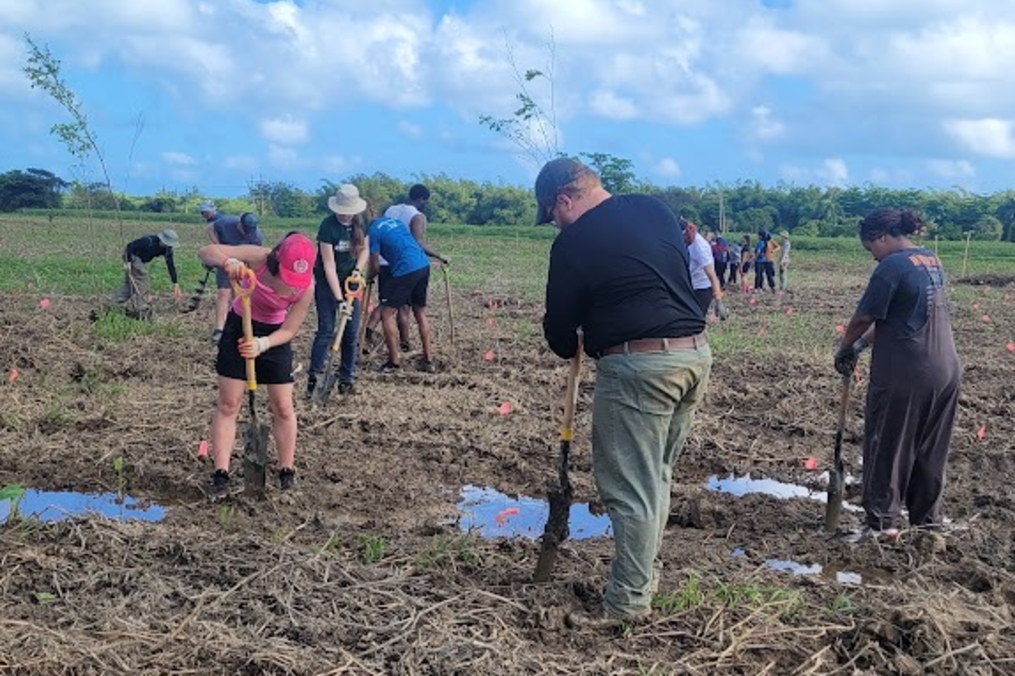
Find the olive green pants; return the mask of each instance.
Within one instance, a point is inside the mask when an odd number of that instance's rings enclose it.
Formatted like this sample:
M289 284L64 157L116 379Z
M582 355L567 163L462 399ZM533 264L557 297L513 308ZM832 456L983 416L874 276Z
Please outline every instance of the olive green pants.
M704 345L696 349L605 356L598 361L593 408L593 470L598 490L610 517L614 532L615 554L604 596L605 609L614 616L632 618L650 613L652 596L657 590L662 564L659 554L669 511L673 467L686 441L696 409L705 396L712 359L710 348Z

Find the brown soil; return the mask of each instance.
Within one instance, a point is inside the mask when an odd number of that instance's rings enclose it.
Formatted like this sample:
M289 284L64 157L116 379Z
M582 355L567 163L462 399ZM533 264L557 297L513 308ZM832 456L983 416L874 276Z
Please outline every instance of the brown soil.
M820 534L824 509L820 501L755 495L737 498L705 489L709 476L748 473L825 489L803 461L812 456L828 467L836 418L837 378L830 367L830 349L777 355L760 363L717 359L707 400L677 469L660 609L649 623L615 631L568 630L563 616L598 595L613 548L608 537L565 544L550 584L530 584L539 544L527 539L483 539L459 531L455 519L463 485L490 486L510 495L542 496L554 473L566 364L547 352L540 338L539 305L509 297L460 294L456 302L457 355L448 346L446 320L436 316L439 373L361 374L358 393L316 410L299 400L298 491L281 494L272 473L266 502L239 497L211 506L201 491L210 469L195 457L216 397L206 308L194 314L162 317L185 332L112 344L96 337L86 299L56 298L45 312L29 295L0 298L0 368L19 377L0 383L0 481L41 489L105 492L117 487L113 458L124 457L127 493L169 507L159 524L79 519L50 524L13 520L0 528L0 672L22 674L176 673L313 674L832 674L1015 673L1015 550L1015 492L1011 487L1015 422L1015 356L1003 348L1015 316L1015 287L984 290L984 312L957 308L954 321L966 375L950 465L946 510L959 528L944 538L907 531L898 544L847 544ZM571 472L580 502L594 500L588 442L594 364L584 366ZM831 327L846 318L858 291L851 288L792 298L795 310ZM765 296L756 307L731 294L733 320L753 331L786 300ZM851 407L845 449L855 464L861 428L863 381ZM764 565L769 558L824 565L826 575L795 576ZM859 587L835 582L835 570L862 575ZM312 316L296 347L305 361L312 330Z

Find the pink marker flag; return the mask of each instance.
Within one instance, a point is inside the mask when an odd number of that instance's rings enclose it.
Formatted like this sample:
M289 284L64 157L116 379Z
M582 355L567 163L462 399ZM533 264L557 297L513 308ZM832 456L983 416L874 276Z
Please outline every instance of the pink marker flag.
M751 305L755 305L757 303L757 299L755 297L751 297L749 301L750 306Z
M484 360L490 362L494 360L494 352L491 348L491 350L486 351L484 355Z
M507 415L511 413L512 408L510 402L504 402L499 406L498 410L501 415Z
M494 320L492 317L487 319L487 324L489 327L493 327L494 325Z
M811 471L816 470L818 466L818 462L816 458L812 456L805 459L803 465L804 463L804 468Z
M205 458L208 456L209 444L208 440L202 439L199 444L198 451L198 458Z
M788 309L787 307L786 314L789 316L793 315L794 311L792 307L789 307Z
M974 308L972 309L979 310L980 308L980 304L978 303L973 303L972 307Z
M1015 353L1015 342L1008 342L1005 347L1007 351L1011 353Z
M978 430L976 435L978 440L982 441L984 439L986 432L986 424L982 424Z
M510 507L498 512L495 516L495 521L497 525L501 526L505 525L509 516L513 516L519 514L519 508L515 507Z
M982 317L982 321L988 324L991 320L990 316L987 314L983 314Z
M13 383L17 378L19 374L18 370L15 368L11 368L8 378L8 383Z
M39 304L41 309L45 310L49 308L51 304L51 302L48 298L44 298L42 299L41 299Z
M840 334L844 333L846 328L845 325L840 324L835 327L836 332Z

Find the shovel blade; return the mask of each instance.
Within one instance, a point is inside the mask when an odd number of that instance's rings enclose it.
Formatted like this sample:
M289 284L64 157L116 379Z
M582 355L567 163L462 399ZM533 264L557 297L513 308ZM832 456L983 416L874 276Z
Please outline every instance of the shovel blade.
M549 580L555 563L560 545L569 537L569 513L573 495L573 488L569 484L564 486L553 486L548 489L548 495L549 513L541 540L541 548L533 578L533 582L545 582Z
M826 532L833 533L837 531L842 509L842 504L844 496L844 474L837 468L833 468L830 472L825 517L825 528Z
M330 395L334 388L338 380L338 375L332 370L328 370L319 380L314 390L311 395L312 402L318 404L326 404L330 398Z
M244 433L244 458L243 462L244 482L244 491L248 496L257 497L264 497L266 485L267 448L268 440L268 429L266 425L255 423L249 423Z

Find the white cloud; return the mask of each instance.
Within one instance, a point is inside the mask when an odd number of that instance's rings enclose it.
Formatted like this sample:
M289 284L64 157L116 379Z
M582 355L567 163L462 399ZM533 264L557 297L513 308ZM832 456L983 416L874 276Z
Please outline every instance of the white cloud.
M174 165L186 166L195 164L194 158L185 153L173 151L167 151L162 153L162 158L164 162Z
M785 165L780 168L780 172L783 178L798 184L815 184L823 186L835 186L839 187L846 186L849 181L849 171L845 161L840 158L827 158L817 167L805 167L794 165Z
M997 118L988 118L984 119L952 119L944 121L944 130L957 140L968 151L984 156L1008 159L1015 158L1015 137L1013 137L1013 125L1011 121Z
M412 139L421 139L424 135L424 131L421 125L402 120L397 123L396 128L403 135Z
M974 165L970 162L966 160L954 160L936 159L928 162L928 168L932 173L942 177L950 179L961 178L972 178L977 174Z
M766 106L755 106L751 111L751 127L753 137L759 140L770 141L782 136L785 131L785 125L780 121L774 117L771 109Z
M305 143L309 137L307 123L303 120L297 120L291 115L287 115L277 118L262 120L260 126L261 133L265 140L272 144L287 145L293 145Z
M654 173L664 179L675 179L679 177L681 173L681 169L677 161L669 157L665 157L658 160L654 163L653 167Z
M248 155L231 155L224 158L222 163L225 168L234 171L248 173L254 171L259 167L259 163L256 158Z
M636 118L638 115L638 110L635 104L631 99L618 96L615 93L607 91L598 91L593 93L590 103L591 110L604 117L614 119L623 120Z

